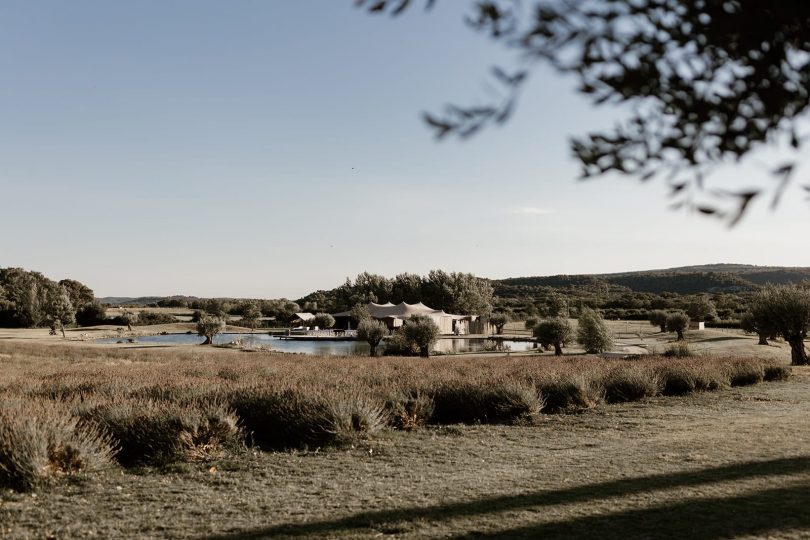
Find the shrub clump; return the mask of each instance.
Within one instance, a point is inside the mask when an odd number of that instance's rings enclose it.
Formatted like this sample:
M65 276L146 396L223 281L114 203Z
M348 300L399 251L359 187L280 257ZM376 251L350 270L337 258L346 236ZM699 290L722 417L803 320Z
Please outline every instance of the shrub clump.
M792 374L791 368L788 366L775 364L771 365L765 365L764 370L763 377L765 381L779 381L788 379Z
M743 386L757 384L762 382L764 378L764 370L761 365L757 365L751 362L741 361L737 361L729 366L729 381L731 386Z
M601 353L610 350L613 345L613 335L598 312L589 308L583 308L580 313L576 335L577 340L589 354Z
M386 423L384 404L358 393L323 392L313 389L293 388L277 389L262 387L241 389L232 397L230 402L243 422L253 442L263 449L280 449L318 447L340 444L357 436L375 432L382 428Z
M402 331L398 330L393 333L385 342L385 348L383 354L386 356L413 356L418 354L419 350L414 343L408 340Z
M385 407L388 415L389 423L392 427L399 429L410 430L427 424L433 416L435 409L435 404L433 398L425 393L418 391L399 391L391 396L386 400Z
M609 403L615 403L636 401L657 395L659 391L657 378L650 371L635 367L625 367L614 369L608 372L602 381L605 399Z
M119 446L119 451L115 458L124 466L137 466L144 465L159 466L179 461L202 461L221 456L224 450L238 441L240 432L237 416L223 405L213 404L195 406L145 400L117 400L88 408L80 413L85 421L109 433Z
M660 382L660 393L666 396L677 396L691 394L698 388L698 384L695 374L695 370L684 364L669 365L662 366L656 371Z
M595 407L602 401L601 389L583 374L556 374L548 378L543 379L535 385L544 399L545 404L543 411L549 413L559 413L583 410Z
M535 386L515 381L504 381L495 383L485 382L471 382L451 381L435 388L431 391L435 407L432 421L441 424L464 423L523 423L531 420L542 410L544 403Z
M677 341L674 343L670 343L664 351L663 357L668 358L689 358L694 355L692 355L692 351L689 347L689 342L685 341Z
M100 469L110 464L114 450L111 440L92 427L84 425L61 404L40 400L35 401L18 399L0 401L0 485L22 491L31 490L41 485L51 483L62 477L82 472Z
M667 346L662 356L669 358L688 358L693 356L693 355L687 341L678 341Z

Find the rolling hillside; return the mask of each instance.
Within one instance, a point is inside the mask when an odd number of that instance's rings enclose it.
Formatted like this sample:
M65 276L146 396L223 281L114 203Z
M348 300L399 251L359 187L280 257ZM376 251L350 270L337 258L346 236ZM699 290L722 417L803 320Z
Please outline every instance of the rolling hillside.
M575 289L600 287L604 290L621 290L661 294L666 292L681 294L752 291L767 283L783 284L788 283L797 283L810 279L810 267L778 267L737 264L712 264L706 265L606 274L541 276L512 278L491 281L498 296L515 296L533 289L551 288L560 289Z

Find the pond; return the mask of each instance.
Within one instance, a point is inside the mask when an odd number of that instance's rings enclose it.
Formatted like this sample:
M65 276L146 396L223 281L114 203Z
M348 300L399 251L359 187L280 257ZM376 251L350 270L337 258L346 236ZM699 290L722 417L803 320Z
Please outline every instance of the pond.
M262 345L276 351L326 356L334 356L369 355L369 345L362 341L310 341L288 340L262 333L248 334L227 333L215 336L214 344L226 344L239 340L244 344ZM481 351L488 347L492 347L495 341L483 338L474 338L468 339L449 337L439 339L434 347L434 351L447 354ZM205 338L192 334L168 334L164 335L140 336L135 338L135 343L172 345L201 344ZM525 351L533 348L534 344L530 342L503 340L504 350ZM96 343L111 344L126 340L127 338L114 337L98 339Z

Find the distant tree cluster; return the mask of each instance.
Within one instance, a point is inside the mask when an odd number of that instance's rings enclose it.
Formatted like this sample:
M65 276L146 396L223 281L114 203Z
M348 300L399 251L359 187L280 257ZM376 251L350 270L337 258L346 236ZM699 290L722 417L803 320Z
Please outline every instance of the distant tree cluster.
M82 324L99 324L106 319L106 309L96 301L92 290L78 281L67 279L55 282L38 272L28 271L21 268L0 268L0 327L38 327L49 326L53 329L60 329L64 338L64 328L78 322Z
M347 278L344 284L330 291L317 291L300 300L304 303L311 302L323 309L333 312L347 310L359 305L364 305L370 302L383 303L390 302L396 304L401 302L414 303L421 302L433 308L456 314L486 315L491 312L494 292L489 281L468 273L446 272L439 270L433 270L426 276L404 273L391 278L365 272L360 274L353 280Z

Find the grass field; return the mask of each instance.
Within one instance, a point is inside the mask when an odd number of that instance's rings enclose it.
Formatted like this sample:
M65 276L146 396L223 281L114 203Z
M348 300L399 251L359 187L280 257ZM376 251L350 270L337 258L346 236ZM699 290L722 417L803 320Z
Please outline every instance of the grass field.
M644 538L806 537L810 532L806 509L810 499L810 458L807 454L810 371L795 367L789 380L734 387L722 380L715 391L693 391L683 396L664 395L662 380L674 367L689 368L704 381L729 375L729 366L784 365L785 361L701 357L688 361L652 360L639 363L576 358L557 360L548 357L330 360L196 347L161 349L120 349L54 341L0 339L0 392L6 399L45 400L116 427L109 404L139 403L140 411L183 406L184 425L195 424L197 437L172 459L144 463L111 461L83 474L59 476L31 491L4 490L0 499L0 536L12 538L127 537L232 538L294 537L465 536ZM337 407L331 415L348 414L346 437L325 444L294 444L283 450L231 440L206 446L198 420L187 416L204 401L226 402L241 389L315 389L318 399L348 394L356 407L361 389L369 390L364 404L382 407L384 423L373 427L351 420L358 411ZM413 424L390 422L396 407L382 398L393 389L414 389L432 397L437 416L406 416ZM548 383L563 376L577 379L594 400L547 414L556 387ZM644 381L629 387L647 389L631 399L608 398L612 373L643 375ZM243 433L264 424L236 416ZM479 418L452 416L478 407ZM501 416L486 415L493 398ZM545 404L526 396L528 385ZM93 405L107 405L105 417ZM143 423L160 415L140 415ZM504 411L503 403L521 406ZM643 382L655 379L655 389Z

